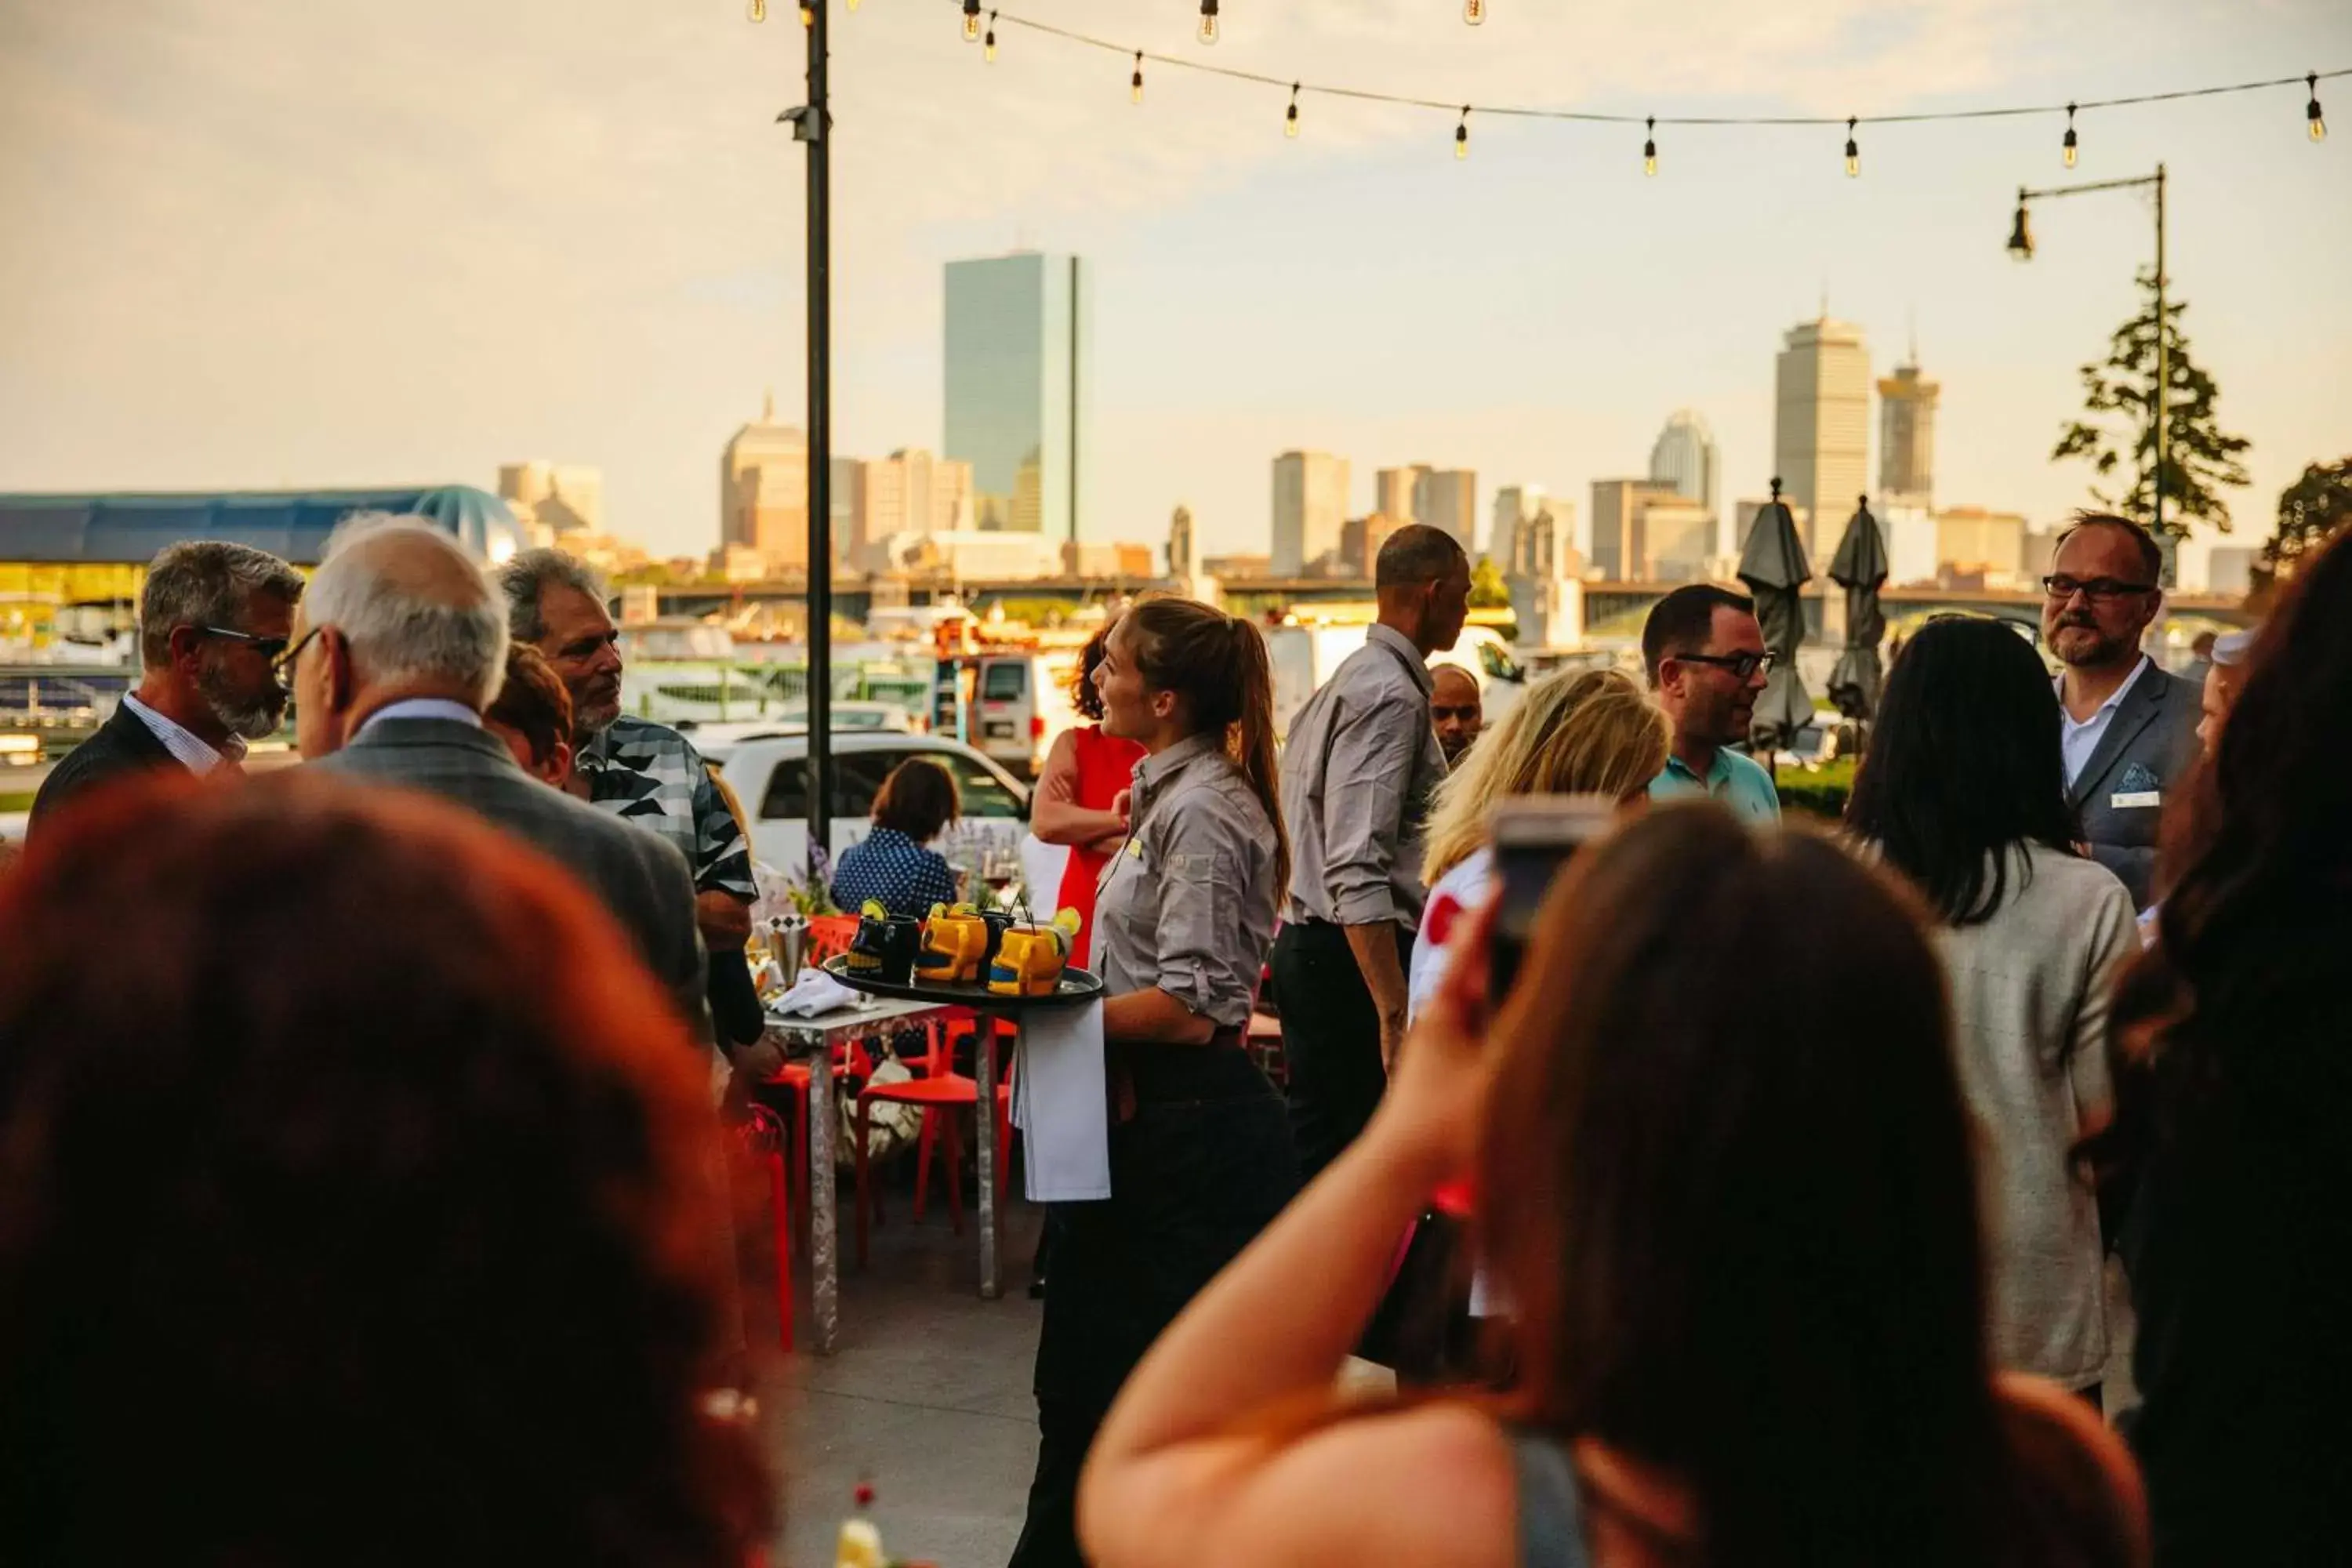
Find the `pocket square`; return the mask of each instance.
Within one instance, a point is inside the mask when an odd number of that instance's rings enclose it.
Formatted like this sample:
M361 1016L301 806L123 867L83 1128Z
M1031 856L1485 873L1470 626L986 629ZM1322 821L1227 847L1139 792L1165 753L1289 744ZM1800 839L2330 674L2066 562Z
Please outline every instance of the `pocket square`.
M2160 780L2144 763L2133 762L2126 770L2119 784L2117 794L2136 794L2158 791L2160 787Z

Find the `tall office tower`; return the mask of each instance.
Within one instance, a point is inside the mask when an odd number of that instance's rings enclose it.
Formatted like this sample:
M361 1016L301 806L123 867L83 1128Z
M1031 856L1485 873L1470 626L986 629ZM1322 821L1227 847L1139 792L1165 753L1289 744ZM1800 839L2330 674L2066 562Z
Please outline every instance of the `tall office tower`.
M1892 502L1901 500L1932 510L1935 426L1941 384L1923 379L1914 351L1911 363L1897 367L1891 377L1880 379L1876 384L1881 402L1879 494Z
M1376 471L1375 510L1400 526L1422 521L1417 510L1427 477L1433 471L1427 464L1415 464Z
M1400 524L1383 514L1376 511L1363 516L1348 520L1343 527L1340 552L1341 564L1352 575L1368 578L1374 576L1379 552Z
M772 567L806 567L807 560L808 451L802 429L776 420L772 392L764 400L761 416L738 429L722 454L719 545L739 545L751 548Z
M975 521L981 530L1034 531L1057 544L1080 537L1087 508L1091 435L1091 272L1074 256L1021 252L1003 257L950 262L945 269L945 456L971 465Z
M1415 489L1413 521L1448 532L1467 551L1475 548L1476 512L1476 475L1472 469L1423 470Z
M1517 569L1519 531L1533 521L1547 500L1543 487L1532 483L1498 487L1491 510L1486 554L1506 574Z
M1597 480L1591 485L1591 561L1606 581L1643 581L1647 575L1651 551L1646 531L1646 512L1652 502L1682 503L1682 499L1672 485L1642 479Z
M955 531L968 527L971 505L971 468L968 463L937 458L921 448L901 448L887 458L857 464L854 479L848 558L861 569L877 569L875 550L894 535Z
M1295 450L1282 454L1274 462L1271 574L1276 576L1295 576L1326 554L1339 550L1346 517L1349 489L1349 460L1323 452Z
M1187 583L1199 574L1199 558L1193 517L1188 506L1179 504L1171 514L1166 551L1168 576L1181 584Z
M1825 317L1790 328L1778 359L1774 451L1785 500L1810 520L1800 530L1816 571L1825 571L1837 536L1822 537L1824 520L1848 518L1867 487L1868 413L1871 386L1867 349L1860 328Z
M1673 413L1654 445L1650 461L1651 480L1672 485L1679 495L1704 507L1709 514L1717 514L1718 505L1719 461L1717 447L1706 419L1687 407Z
M598 468L536 460L499 466L498 492L528 531L545 534L549 540L573 533L602 535L604 531L602 507L602 474Z

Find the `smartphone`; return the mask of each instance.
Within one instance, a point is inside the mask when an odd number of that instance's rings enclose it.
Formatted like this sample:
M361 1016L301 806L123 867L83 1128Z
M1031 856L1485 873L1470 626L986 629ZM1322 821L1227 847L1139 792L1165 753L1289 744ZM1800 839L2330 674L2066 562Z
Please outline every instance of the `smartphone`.
M1498 887L1498 902L1491 934L1489 998L1498 1007L1515 982L1539 911L1555 878L1580 847L1605 833L1616 819L1619 804L1613 797L1599 795L1515 796L1496 803L1489 815L1490 837Z

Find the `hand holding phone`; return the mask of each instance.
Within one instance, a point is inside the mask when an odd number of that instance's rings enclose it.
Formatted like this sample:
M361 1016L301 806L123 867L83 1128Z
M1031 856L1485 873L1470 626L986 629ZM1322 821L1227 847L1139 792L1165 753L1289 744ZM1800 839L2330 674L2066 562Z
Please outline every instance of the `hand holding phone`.
M1616 819L1620 803L1603 795L1514 796L1496 803L1490 815L1490 839L1496 870L1496 891L1489 955L1489 999L1498 1009L1514 984L1542 904L1557 875L1580 847L1605 833Z

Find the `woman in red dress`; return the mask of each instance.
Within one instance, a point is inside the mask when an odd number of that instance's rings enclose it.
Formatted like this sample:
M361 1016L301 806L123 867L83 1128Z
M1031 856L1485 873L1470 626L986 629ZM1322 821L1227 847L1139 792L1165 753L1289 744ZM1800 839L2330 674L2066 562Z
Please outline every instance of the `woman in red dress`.
M1069 851L1048 910L1040 888L1031 888L1032 901L1042 916L1065 908L1076 910L1082 919L1071 962L1084 968L1091 952L1096 888L1102 869L1119 847L1127 829L1127 797L1134 765L1145 752L1139 742L1104 734L1100 727L1103 710L1093 679L1116 619L1107 621L1085 646L1071 689L1072 703L1092 722L1064 731L1052 747L1032 802L1032 834L1045 844L1066 847Z

